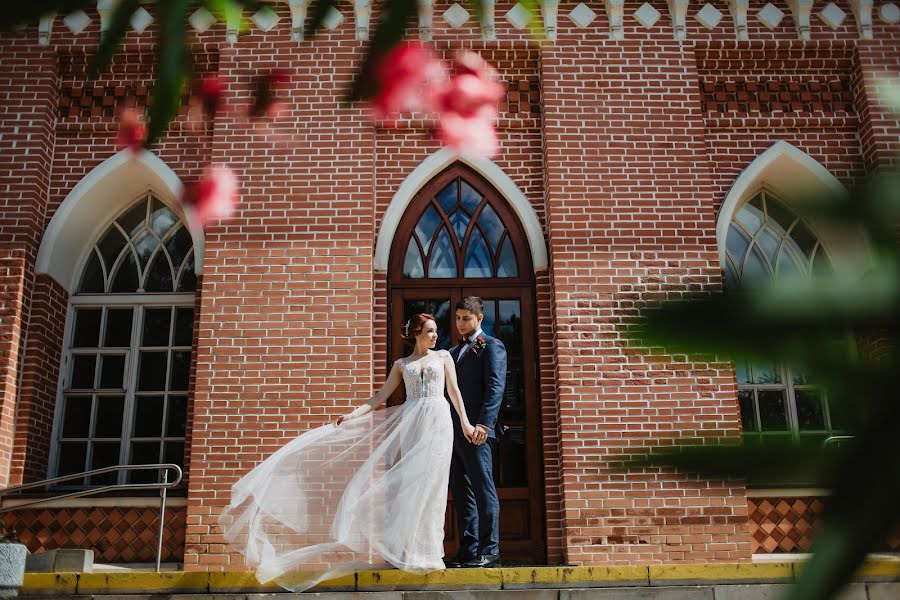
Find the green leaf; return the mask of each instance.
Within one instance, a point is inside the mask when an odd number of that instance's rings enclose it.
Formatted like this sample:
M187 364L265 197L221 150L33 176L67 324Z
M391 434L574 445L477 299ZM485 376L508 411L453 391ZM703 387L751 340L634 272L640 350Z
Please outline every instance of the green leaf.
M375 65L393 48L403 40L407 27L417 12L417 0L392 0L382 15L382 20L372 37L367 55L352 88L349 100L353 101L369 99L378 94L377 81L373 73Z
M181 102L181 98L190 70L189 57L186 44L186 13L189 0L160 0L160 13L159 46L159 70L152 94L152 104L149 112L148 145L152 144L162 136L177 113Z
M665 466L699 474L705 477L726 479L743 478L754 480L772 479L786 481L802 481L808 485L823 486L830 484L829 469L835 462L834 453L822 448L820 443L801 444L794 442L775 439L763 445L755 443L732 444L684 445L656 448L645 454L626 463L625 468L641 468Z
M324 22L331 8L337 9L340 0L313 0L310 5L310 10L304 30L304 37L312 37L324 26Z
M100 43L96 53L91 61L89 69L90 75L95 77L97 73L108 65L113 55L119 47L121 41L128 29L131 16L140 7L140 0L123 0L115 6L106 31L102 34Z

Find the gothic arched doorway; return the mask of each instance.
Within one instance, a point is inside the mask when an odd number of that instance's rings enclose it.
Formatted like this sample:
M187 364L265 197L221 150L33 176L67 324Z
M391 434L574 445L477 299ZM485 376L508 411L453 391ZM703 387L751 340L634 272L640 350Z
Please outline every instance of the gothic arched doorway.
M485 301L484 331L504 341L509 357L506 388L499 420L510 429L496 447L494 472L501 503L501 554L506 561L542 564L546 557L543 511L543 471L539 429L538 366L535 308L535 283L528 244L521 225L508 204L486 180L470 168L457 162L432 179L414 198L400 222L392 245L388 270L391 332L399 332L409 315L428 311L437 317L439 332L438 349L450 349L458 340L452 319L456 302L466 295L478 295ZM458 548L451 505L447 521L446 555L453 556ZM407 353L400 341L391 338L389 348L391 361Z

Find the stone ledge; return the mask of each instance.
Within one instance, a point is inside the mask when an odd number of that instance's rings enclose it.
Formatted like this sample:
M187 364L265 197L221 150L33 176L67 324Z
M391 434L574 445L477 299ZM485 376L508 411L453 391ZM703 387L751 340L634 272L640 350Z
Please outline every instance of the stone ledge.
M681 588L690 596L689 590L702 586L706 589L724 585L736 594L740 585L757 588L761 585L786 584L794 581L802 563L728 563L593 567L524 567L489 569L455 569L419 575L393 570L364 571L318 584L314 591L326 592L425 591L458 590L511 593L515 590L557 590L578 588L640 588L646 597L662 597L653 589L668 590L664 595L682 596L673 590ZM109 600L111 596L142 594L243 594L280 592L281 588L275 584L259 584L252 572L120 572L116 573L27 573L20 594L29 596L96 595ZM867 582L868 587L882 585L899 587L900 559L868 560L853 580ZM875 587L883 595L889 590ZM707 595L698 591L698 598Z

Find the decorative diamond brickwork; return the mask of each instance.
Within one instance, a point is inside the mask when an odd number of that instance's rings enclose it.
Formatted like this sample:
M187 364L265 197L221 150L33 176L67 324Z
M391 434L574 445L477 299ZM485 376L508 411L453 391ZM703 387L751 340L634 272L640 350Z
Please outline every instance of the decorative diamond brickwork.
M842 78L825 81L761 80L744 80L738 79L729 81L715 80L701 82L701 88L705 113L756 113L801 112L854 113L853 94L849 78Z
M787 553L809 552L812 544L812 539L820 522L824 506L822 499L810 497L756 498L749 497L748 502L752 550L754 554ZM880 549L890 551L900 550L900 529L886 538Z
M506 98L505 102L501 102L500 109L500 113L501 117L512 118L526 116L539 117L541 113L540 94L540 88L538 80L526 80L508 81Z
M87 55L74 53L60 56L60 76L58 109L57 118L63 118L115 117L117 111L126 102L142 108L148 104L154 80L154 58L152 54L142 53L117 55L112 64L99 78L92 80L87 76ZM197 76L217 70L218 52L194 53L192 59ZM190 91L186 89L179 114L186 114L189 106Z
M26 509L5 514L4 520L7 524L14 525L19 536L30 552L60 548L94 549L96 562L111 563L156 562L159 507L84 507L78 508L44 509ZM162 562L182 562L184 554L186 507L167 507L165 518L162 555Z

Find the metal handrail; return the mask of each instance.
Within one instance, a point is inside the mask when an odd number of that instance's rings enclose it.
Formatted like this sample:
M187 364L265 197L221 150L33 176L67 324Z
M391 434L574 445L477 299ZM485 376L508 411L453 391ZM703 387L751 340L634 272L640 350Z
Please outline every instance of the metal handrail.
M845 441L853 440L855 436L849 435L834 435L836 436L831 436L825 439L822 444L822 448L826 448L833 444L839 443Z
M51 503L62 499L89 496L112 490L130 490L159 489L161 498L156 565L156 571L159 572L161 567L161 555L163 540L163 528L167 489L177 486L182 481L183 473L181 467L175 464L165 464L133 465L120 465L101 468L76 474L68 475L17 486L0 489L0 514L32 506ZM2 507L4 497L30 489L44 487L61 482L77 479L110 472L129 471L139 471L142 470L162 470L162 482L139 484L118 484L86 489L57 495L49 498L43 498L9 507ZM174 470L176 474L175 480L171 482L167 481L169 470Z

